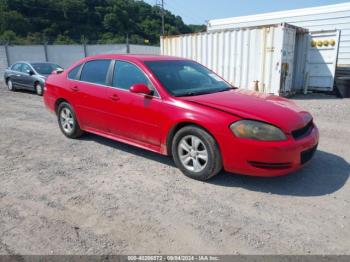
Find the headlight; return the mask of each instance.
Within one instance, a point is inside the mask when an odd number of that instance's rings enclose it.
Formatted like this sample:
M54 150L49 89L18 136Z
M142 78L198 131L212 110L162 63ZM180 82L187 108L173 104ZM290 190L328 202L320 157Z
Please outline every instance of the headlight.
M238 137L258 140L269 141L275 141L286 140L286 137L284 133L278 128L272 125L265 123L257 121L251 120L241 120L234 123L230 126L230 128L234 134Z

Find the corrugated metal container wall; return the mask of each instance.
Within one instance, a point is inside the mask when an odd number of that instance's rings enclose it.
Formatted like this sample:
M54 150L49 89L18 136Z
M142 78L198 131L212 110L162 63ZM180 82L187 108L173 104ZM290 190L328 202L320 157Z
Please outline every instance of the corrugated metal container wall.
M236 87L242 88L280 95L284 95L291 92L293 71L295 40L296 29L285 24L279 24L253 28L245 28L234 30L174 36L161 38L161 54L168 55L192 59L206 66L221 76Z
M333 30L341 30L338 59L338 66L350 65L350 2L339 4L301 9L290 10L278 12L274 12L254 15L210 20L207 27L209 31L225 30L244 27L256 26L279 23L287 23L310 30L308 31Z
M300 32L296 34L294 58L294 65L293 80L292 87L295 92L299 92L305 88L306 81L306 77L305 72L307 61L307 54L308 46L310 42L310 35L303 32Z

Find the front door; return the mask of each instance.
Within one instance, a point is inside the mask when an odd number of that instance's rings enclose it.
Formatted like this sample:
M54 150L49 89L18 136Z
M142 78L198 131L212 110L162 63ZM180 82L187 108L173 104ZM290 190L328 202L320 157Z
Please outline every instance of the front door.
M151 82L142 70L137 66L131 63L123 61L116 61L113 73L112 82L112 88L108 89L108 95L110 118L108 125L109 132L117 136L137 142L155 146L160 146L161 136L161 127L165 116L162 113L162 100ZM129 89L133 84L147 84L150 89L154 90L154 94L151 96L140 94L131 93Z
M32 68L27 64L23 64L21 72L20 83L23 87L28 89L33 90L34 88L34 79L30 73L31 71L33 72Z

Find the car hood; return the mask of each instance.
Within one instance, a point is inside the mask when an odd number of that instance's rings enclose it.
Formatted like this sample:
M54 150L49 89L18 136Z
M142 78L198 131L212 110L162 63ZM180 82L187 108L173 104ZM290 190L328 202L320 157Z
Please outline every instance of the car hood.
M294 130L305 126L312 118L310 114L290 100L277 96L239 89L234 89L229 91L203 95L185 97L181 97L181 99L223 111L247 119L253 119L270 123L283 129L284 131L289 133Z
M50 75L48 74L40 74L37 76L45 79L48 79L46 78Z

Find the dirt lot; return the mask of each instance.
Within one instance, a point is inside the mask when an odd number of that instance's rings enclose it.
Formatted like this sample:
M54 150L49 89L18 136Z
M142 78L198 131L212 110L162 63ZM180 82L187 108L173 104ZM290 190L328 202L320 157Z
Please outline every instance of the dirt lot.
M189 254L350 254L350 183L348 178L350 173L350 99L337 99L331 96L315 95L295 97L296 102L312 112L320 129L321 139L319 148L313 160L303 170L285 177L267 179L241 176L223 173L206 183L191 180L182 175L175 167L171 159L93 135L87 135L78 140L69 140L61 134L54 115L45 110L41 97L25 92L9 92L2 87L0 93L0 254Z

